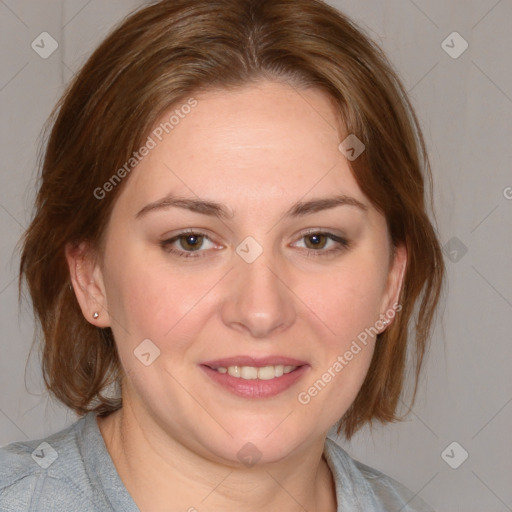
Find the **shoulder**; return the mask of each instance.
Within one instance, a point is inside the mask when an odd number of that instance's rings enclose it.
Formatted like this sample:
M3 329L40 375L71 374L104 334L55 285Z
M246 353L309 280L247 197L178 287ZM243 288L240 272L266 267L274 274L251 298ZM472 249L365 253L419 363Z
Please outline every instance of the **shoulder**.
M0 448L0 510L7 512L33 512L81 510L85 512L99 510L95 505L92 490L83 460L83 453L87 440L84 434L85 425L95 420L95 416L91 412L70 426L46 438L21 442L16 442Z
M402 512L433 512L435 511L418 496L399 482L379 471L364 464L350 457L347 452L334 441L327 437L324 454L333 473L337 489L337 494L342 502L338 504L343 511L343 505L350 510L379 511L379 512L400 510Z

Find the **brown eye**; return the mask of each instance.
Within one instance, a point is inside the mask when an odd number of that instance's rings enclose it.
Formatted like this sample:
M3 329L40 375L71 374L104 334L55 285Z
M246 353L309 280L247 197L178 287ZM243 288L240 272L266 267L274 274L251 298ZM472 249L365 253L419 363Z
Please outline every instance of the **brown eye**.
M204 241L204 235L194 234L185 234L187 235L182 235L178 237L179 242L182 249L188 251L193 251L201 249Z
M304 237L306 247L309 249L324 249L329 239L327 235L320 233L316 233L314 234L308 235Z
M351 246L350 242L346 239L329 232L317 231L310 231L310 232L302 235L300 239L291 246L299 248L306 252L308 256L314 257L319 256L333 256L346 250Z
M208 235L200 232L190 231L184 231L169 239L163 240L159 243L164 251L178 257L189 258L194 258L205 257L211 254L213 249L222 249L222 247L215 244Z

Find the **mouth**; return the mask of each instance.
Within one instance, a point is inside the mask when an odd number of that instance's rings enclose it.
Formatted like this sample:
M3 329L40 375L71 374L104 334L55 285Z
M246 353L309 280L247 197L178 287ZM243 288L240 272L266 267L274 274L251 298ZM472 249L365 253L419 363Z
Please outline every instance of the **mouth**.
M298 368L303 366L307 366L307 362L292 358L281 356L254 357L248 356L237 356L205 362L203 365L222 374L226 374L236 378L240 378L246 380L269 380L283 376L294 371Z
M275 396L291 387L305 374L310 367L306 362L284 357L271 357L259 359L248 357L236 357L204 363L200 365L201 369L218 385L235 395L246 398L267 398Z
M227 374L233 377L245 380L270 380L295 371L299 367L292 365L268 365L260 367L252 366L243 366L233 365L226 367L222 366L216 367L210 367L211 369L223 374Z

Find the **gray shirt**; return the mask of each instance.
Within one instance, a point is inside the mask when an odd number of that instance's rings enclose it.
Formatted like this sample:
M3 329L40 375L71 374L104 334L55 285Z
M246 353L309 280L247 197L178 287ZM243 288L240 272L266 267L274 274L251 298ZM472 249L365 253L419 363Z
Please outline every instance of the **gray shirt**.
M67 428L44 439L13 443L0 449L0 512L97 512L101 511L140 512L121 480L107 449L97 423L95 413L90 412ZM324 454L335 481L338 512L434 512L429 507L410 491L393 479L353 459L334 441L328 438L325 442ZM198 504L196 508L199 512L202 507Z

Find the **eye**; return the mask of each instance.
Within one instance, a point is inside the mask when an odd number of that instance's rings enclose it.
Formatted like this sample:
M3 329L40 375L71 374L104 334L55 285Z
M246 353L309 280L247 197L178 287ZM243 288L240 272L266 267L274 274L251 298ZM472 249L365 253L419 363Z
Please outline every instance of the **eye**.
M306 247L310 249L325 249L329 242L333 241L324 233L311 234L302 238L305 242Z
M180 233L169 239L163 240L160 244L166 251L181 257L201 257L206 250L218 248L206 234L196 232L188 231Z
M196 251L201 249L207 239L205 235L197 234L187 234L185 235L181 235L177 237L177 241L181 248L187 251Z
M302 236L299 241L292 244L294 247L298 247L306 250L308 255L318 256L323 255L330 254L342 251L349 247L349 243L347 240L332 233L319 231L313 231L315 232L310 232Z

